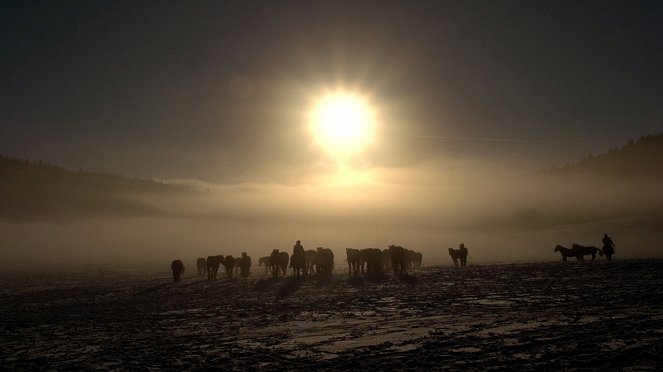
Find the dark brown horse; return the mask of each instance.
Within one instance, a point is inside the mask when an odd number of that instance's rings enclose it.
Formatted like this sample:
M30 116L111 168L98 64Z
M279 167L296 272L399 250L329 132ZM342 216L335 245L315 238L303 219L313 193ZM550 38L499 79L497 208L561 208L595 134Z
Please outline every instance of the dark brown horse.
M306 265L305 274L308 275L312 275L316 273L317 268L319 268L319 255L317 251L313 250L307 250L305 253L306 261Z
M360 251L357 249L350 248L346 248L346 254L349 270L349 276L359 276L360 261L361 263Z
M317 269L317 274L330 274L333 272L334 264L334 255L331 249L321 247L317 247L317 251L319 260Z
M179 282L182 274L184 273L185 269L182 261L178 259L171 262L171 269L173 273L174 282Z
M454 263L455 267L458 267L459 265L458 261L460 260L460 266L466 266L466 262L468 254L468 250L464 247L464 244L461 244L459 249L457 249L449 248L449 254L452 259Z
M306 261L305 252L303 247L298 240L297 243L293 248L293 252L290 258L290 267L293 268L293 276L298 277L306 271Z
M412 262L413 268L417 268L417 269L421 268L422 260L422 253L418 252L414 252L412 259Z
M381 250L377 248L367 248L360 251L361 261L366 264L366 275L383 275L383 255Z
M208 256L207 261L207 267L208 279L216 279L217 277L218 270L220 266L224 261L224 256L222 255L218 255L214 256Z
M270 256L270 264L273 276L278 278L279 274L279 268L283 272L283 276L285 276L289 260L289 256L287 252L281 252L280 253L278 249L274 249Z
M207 262L205 258L198 258L197 260L197 264L198 276L200 277L204 276L207 268Z
M592 261L594 261L597 253L601 256L605 255L601 249L594 246L584 246L577 244L573 243L575 244L572 244L572 249L576 251L576 256L579 257L579 260L584 260L584 255L591 255L592 257Z
M568 257L576 257L578 261L579 260L581 259L577 257L577 256L576 252L572 249L570 249L560 245L556 245L554 252L560 252L560 253L562 257L562 261L564 262L566 261Z
M252 265L252 261L250 257L248 256L246 252L243 252L240 261L239 266L240 264L240 272L242 277L248 277L250 273L250 268Z
M227 255L222 263L224 266L226 270L227 276L228 278L232 278L233 270L235 266L235 258L231 255Z
M388 247L391 260L391 264L393 271L395 275L402 274L407 274L407 269L405 263L405 257L406 253L405 248L400 246L390 245Z
M266 274L267 274L270 267L270 256L259 257L259 267L263 265L265 266Z

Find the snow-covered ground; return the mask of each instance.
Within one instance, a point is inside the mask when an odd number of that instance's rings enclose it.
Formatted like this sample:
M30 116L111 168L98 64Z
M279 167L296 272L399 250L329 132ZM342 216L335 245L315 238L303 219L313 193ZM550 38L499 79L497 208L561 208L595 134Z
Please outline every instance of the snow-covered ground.
M446 369L535 368L562 369L591 368L660 370L663 366L663 260L617 260L611 263L599 258L594 262L559 262L494 265L472 265L465 268L429 267L401 276L350 278L341 273L325 278L272 278L254 266L250 278L222 278L210 281L192 276L193 265L181 283L173 283L169 273L163 270L80 270L73 272L38 271L0 274L0 361L6 369L127 369L164 368L186 369L217 368L241 370L258 369Z

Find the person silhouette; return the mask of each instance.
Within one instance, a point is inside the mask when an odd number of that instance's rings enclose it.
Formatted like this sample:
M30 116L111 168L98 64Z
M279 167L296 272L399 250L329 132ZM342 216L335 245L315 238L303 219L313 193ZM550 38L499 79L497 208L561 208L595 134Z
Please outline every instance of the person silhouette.
M614 253L614 249L615 245L610 237L606 234L604 234L604 236L602 240L603 244L602 248L603 252L606 256L607 260L611 260L611 258Z

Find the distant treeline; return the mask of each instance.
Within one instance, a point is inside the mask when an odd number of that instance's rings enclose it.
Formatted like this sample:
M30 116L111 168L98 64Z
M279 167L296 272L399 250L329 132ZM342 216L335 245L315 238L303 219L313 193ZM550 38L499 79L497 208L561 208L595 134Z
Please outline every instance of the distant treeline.
M616 177L628 179L663 179L663 133L643 136L636 140L629 140L625 146L618 148L610 148L608 152L597 155L590 153L578 162L570 162L560 167L554 166L543 171L544 174L553 175L598 175Z
M139 200L143 197L173 195L190 192L188 188L177 185L117 175L95 173L83 171L71 171L59 166L51 165L0 154L0 218L36 218L57 215L104 214L148 214L159 213L156 208Z

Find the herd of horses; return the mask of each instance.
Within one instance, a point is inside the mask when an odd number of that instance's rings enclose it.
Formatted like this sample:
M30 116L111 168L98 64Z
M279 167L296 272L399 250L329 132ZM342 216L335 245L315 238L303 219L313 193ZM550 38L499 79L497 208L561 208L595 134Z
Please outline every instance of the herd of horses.
M333 273L334 263L334 255L331 249L317 246L316 250L304 250L303 247L298 245L293 248L293 252L291 256L286 252L281 252L275 248L270 255L259 258L259 267L264 265L266 274L270 274L274 277L278 277L279 275L286 276L288 266L293 269L293 276L298 277L303 276L329 274Z
M422 260L422 254L399 246L389 245L387 249L381 250L378 248L372 248L360 249L346 248L346 252L349 274L350 276L369 275L381 275L393 269L395 275L407 273L407 269L420 268Z
M396 274L406 274L408 269L421 268L422 254L399 246L391 245L387 249L381 250L377 248L356 249L346 248L347 260L350 271L350 276L367 275L379 275L391 270ZM332 274L334 269L334 254L332 250L324 247L318 247L314 250L305 250L299 244L294 247L292 255L275 248L270 255L258 258L258 267L265 266L265 274L270 274L274 277L286 276L288 267L292 268L294 277ZM217 255L197 259L196 263L199 277L207 276L208 279L217 279L217 274L220 267L225 267L227 277L230 278L239 271L240 277L248 277L252 263L251 258L244 252L241 257ZM185 270L183 262L179 260L174 260L171 265L174 281L179 282Z
M346 248L349 277L364 275L381 275L391 270L396 275L407 274L409 269L417 269L421 267L422 259L422 253L413 251L399 246L389 245L387 249L371 248L360 249ZM330 248L318 247L314 250L304 250L302 246L298 244L294 247L292 255L275 248L270 255L259 258L258 265L265 267L265 274L270 274L274 277L286 276L288 267L292 268L294 277L317 275L332 274L334 267L334 254ZM252 263L251 259L245 252L239 257L217 255L197 259L198 277L206 276L210 279L216 279L219 268L223 264L228 278L239 272L241 277L248 277ZM590 255L594 261L597 253L604 257L604 251L594 246L584 246L574 243L570 249L559 245L555 247L554 252L560 252L563 261L570 257L574 257L579 261L583 261L585 255ZM449 254L456 268L460 266L466 266L468 251L464 244L460 244L460 249L449 248ZM182 260L174 260L171 265L174 281L178 283L185 270Z

